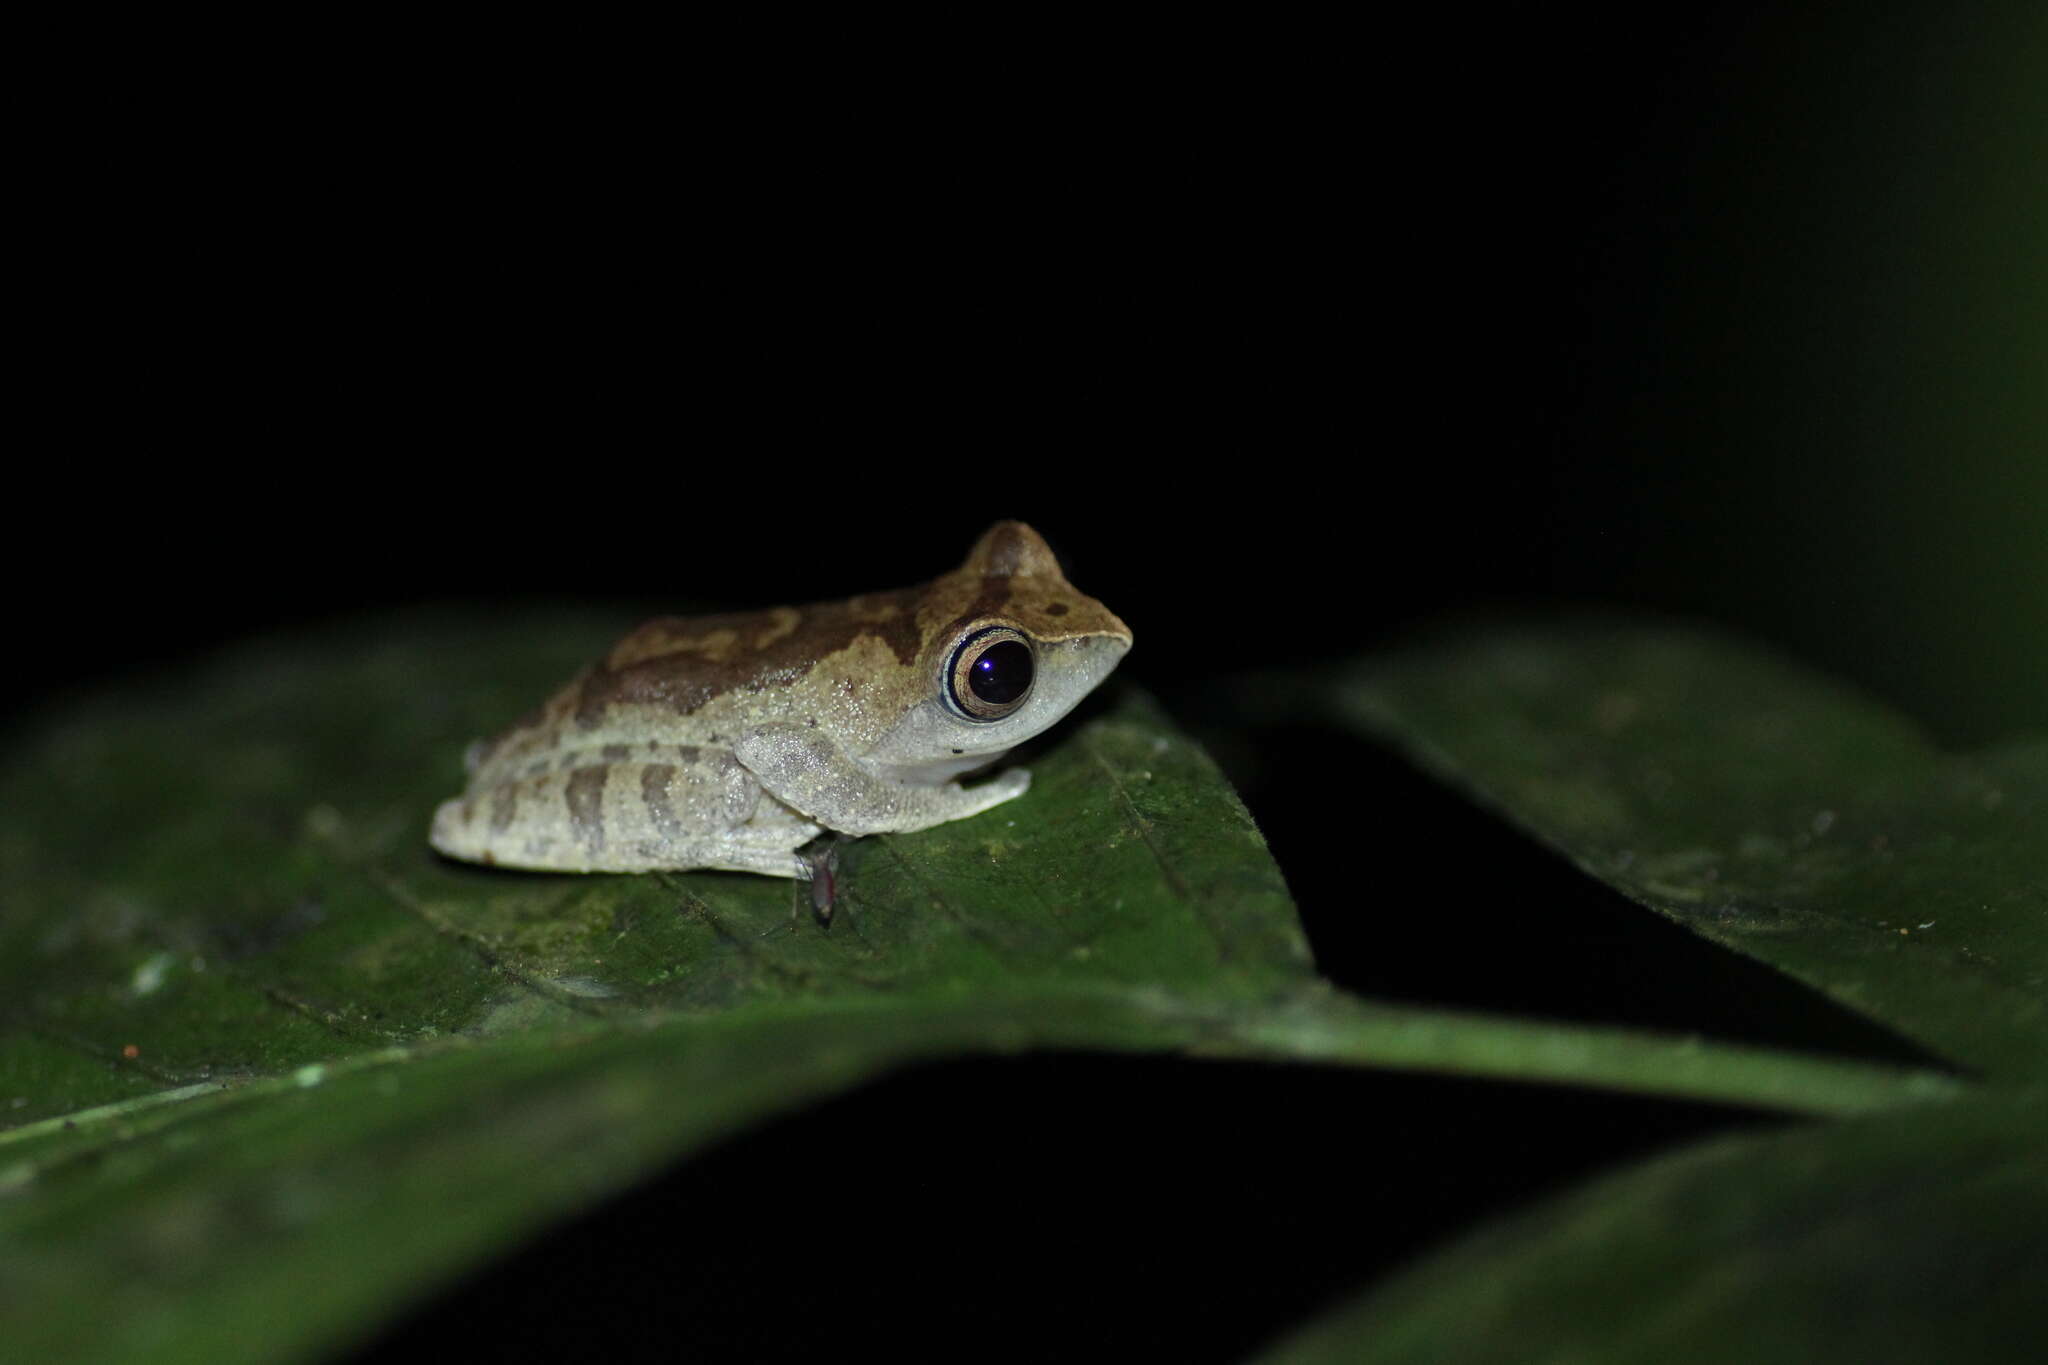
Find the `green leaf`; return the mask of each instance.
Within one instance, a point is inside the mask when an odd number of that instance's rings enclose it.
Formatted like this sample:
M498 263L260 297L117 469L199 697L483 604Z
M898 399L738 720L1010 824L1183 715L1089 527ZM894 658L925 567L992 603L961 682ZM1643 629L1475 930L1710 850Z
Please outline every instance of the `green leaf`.
M424 813L459 784L463 744L517 714L601 645L608 627L569 617L477 628L435 616L314 645L282 644L238 656L138 703L124 695L73 711L21 743L0 791L11 814L0 872L11 892L0 934L0 998L8 1001L10 1075L37 1078L19 1121L134 1094L138 1076L173 1085L227 1075L259 1075L440 1037L583 1025L660 1010L721 1010L917 991L954 1000L1039 995L1050 979L1070 993L1172 984L1209 997L1251 994L1310 979L1308 952L1258 832L1205 757L1137 695L1046 755L1032 798L978 820L854 846L846 872L848 904L830 933L797 921L793 883L742 875L554 876L497 871L441 860L424 845Z
M2048 742L2022 742L1968 756L1939 753L1899 716L1790 664L1701 632L1625 625L1477 634L1366 664L1341 690L1339 709L1355 724L1389 739L1558 849L1588 873L1705 937L1771 964L1966 1067L2038 1078L2048 1067Z
M183 677L78 703L17 734L0 785L0 886L0 1337L26 1358L105 1359L268 1354L347 1340L438 1279L541 1222L747 1123L918 1058L1046 1046L1154 1049L1189 1046L1213 1030L1215 1014L1312 989L1316 980L1283 883L1248 816L1207 758L1134 691L1063 733L1035 762L1032 794L975 820L852 846L830 931L801 915L796 884L738 874L548 877L448 863L424 846L426 816L458 783L463 745L514 717L617 632L619 622L558 614L480 624L432 614L249 648Z
M2034 1358L2042 1341L2041 1287L2048 1272L2048 1144L2048 1105L2039 1091L2023 1090L1885 1116L1719 1141L1657 1159L1483 1232L1333 1314L1268 1355L1274 1362L1572 1362L1577 1365L1623 1362L1999 1361Z
M556 877L449 864L424 846L427 814L458 784L462 747L519 713L618 633L619 619L542 612L487 621L428 613L255 645L174 677L79 701L17 730L0 788L0 1339L28 1359L133 1360L299 1355L343 1346L471 1263L709 1142L914 1060L1047 1046L1313 1060L1591 1083L1840 1114L1952 1094L1944 1077L1641 1034L1369 1005L1340 997L1316 978L1284 885L1248 815L1205 755L1129 689L1061 728L1035 760L1031 795L973 820L851 846L830 931L800 913L796 885L737 874Z
M2048 987L2048 744L2020 742L1970 756L1938 753L1898 716L1796 667L1705 633L1661 627L1605 625L1468 634L1363 664L1335 693L1339 714L1478 796L1601 880L1704 937L1759 958L1980 1074L1966 1099L1725 1142L1661 1158L1466 1238L1281 1346L1274 1360L1612 1361L2021 1359L2039 1341L2039 1286L2048 1276L2048 1148L2043 1148L2044 987Z

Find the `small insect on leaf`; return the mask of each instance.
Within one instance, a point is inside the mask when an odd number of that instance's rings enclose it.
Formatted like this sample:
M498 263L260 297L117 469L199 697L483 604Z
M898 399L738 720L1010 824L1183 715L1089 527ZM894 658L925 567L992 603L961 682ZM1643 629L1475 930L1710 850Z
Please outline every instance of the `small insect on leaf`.
M848 840L835 836L829 836L798 851L799 871L798 880L808 884L812 913L819 923L829 928L837 904L841 848Z

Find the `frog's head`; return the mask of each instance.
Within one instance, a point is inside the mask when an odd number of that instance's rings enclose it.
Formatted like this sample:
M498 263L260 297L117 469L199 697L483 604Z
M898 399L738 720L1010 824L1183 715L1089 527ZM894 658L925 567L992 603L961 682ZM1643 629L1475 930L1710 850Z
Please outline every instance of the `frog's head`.
M902 768L905 776L927 781L976 768L1059 721L1109 674L1132 645L1131 629L1099 602L1078 591L1066 579L1046 542L1025 523L1005 520L984 533L959 569L920 589L917 616L923 641L916 666L925 683L917 700L866 756L869 761Z

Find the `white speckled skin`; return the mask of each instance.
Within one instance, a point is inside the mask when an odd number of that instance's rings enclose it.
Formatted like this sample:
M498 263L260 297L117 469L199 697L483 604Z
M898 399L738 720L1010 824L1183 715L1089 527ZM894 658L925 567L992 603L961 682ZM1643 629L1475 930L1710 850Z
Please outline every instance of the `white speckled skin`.
M1024 793L1029 773L1017 768L968 789L952 779L989 763L1059 720L1108 675L1131 645L1131 632L1116 616L1068 584L1043 539L1022 523L1003 521L984 534L960 568L921 587L798 608L649 622L631 633L529 717L495 741L472 747L468 788L435 812L432 846L455 859L538 870L590 871L717 868L798 876L797 847L827 829L851 835L914 830L973 815ZM1035 669L1029 691L1008 715L975 720L949 700L949 666L963 642L995 626L1013 631L1029 645Z

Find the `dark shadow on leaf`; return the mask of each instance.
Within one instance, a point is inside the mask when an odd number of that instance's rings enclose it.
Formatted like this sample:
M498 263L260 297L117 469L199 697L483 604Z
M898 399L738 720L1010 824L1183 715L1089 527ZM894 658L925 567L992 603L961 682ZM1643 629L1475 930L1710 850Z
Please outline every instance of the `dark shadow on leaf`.
M1946 1064L1905 1039L1759 963L1711 943L1613 891L1495 815L1381 747L1334 729L1306 724L1260 729L1214 746L1285 870L1321 971L1346 989L1380 999L1696 1033L1736 1041L1938 1068Z
M474 1358L670 1359L679 1349L698 1359L814 1359L868 1346L895 1358L1237 1360L1318 1309L1497 1209L1570 1184L1594 1170L1717 1131L1775 1120L1711 1106L1429 1077L1210 1063L1056 1055L926 1066L753 1132L581 1217L437 1301L374 1342L361 1359L407 1358L453 1345Z

